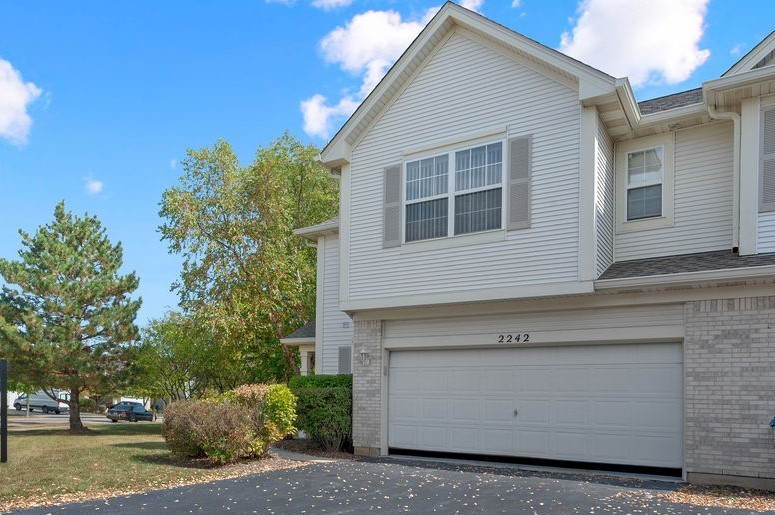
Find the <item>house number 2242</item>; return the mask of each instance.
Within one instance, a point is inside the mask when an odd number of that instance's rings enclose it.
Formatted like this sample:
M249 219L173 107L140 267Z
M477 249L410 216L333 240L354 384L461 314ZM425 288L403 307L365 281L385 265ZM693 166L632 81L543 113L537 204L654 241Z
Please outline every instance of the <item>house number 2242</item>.
M530 335L527 333L519 333L515 334L501 334L497 335L497 343L525 343L530 342Z

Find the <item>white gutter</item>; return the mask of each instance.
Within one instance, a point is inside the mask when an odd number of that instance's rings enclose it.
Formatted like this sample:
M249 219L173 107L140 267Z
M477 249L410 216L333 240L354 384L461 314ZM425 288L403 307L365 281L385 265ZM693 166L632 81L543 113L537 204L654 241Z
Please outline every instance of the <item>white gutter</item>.
M741 167L740 163L741 155L741 116L735 112L717 112L715 104L708 104L707 109L711 119L732 120L734 125L733 132L733 203L732 226L732 249L739 249L740 243L740 175Z

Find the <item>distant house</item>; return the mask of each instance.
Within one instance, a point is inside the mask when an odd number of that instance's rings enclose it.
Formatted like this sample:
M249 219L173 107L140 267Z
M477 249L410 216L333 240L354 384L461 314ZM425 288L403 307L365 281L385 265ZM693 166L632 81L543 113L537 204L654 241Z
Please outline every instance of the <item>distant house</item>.
M627 78L614 78L452 3L447 2L322 152L321 160L341 181L340 220L298 231L319 246L318 308L315 336L316 371L341 371L342 357L351 351L354 388L354 444L357 454L380 455L403 452L502 457L678 474L693 482L728 482L775 488L775 446L768 423L775 415L775 34L770 35L726 73L697 89L638 103Z

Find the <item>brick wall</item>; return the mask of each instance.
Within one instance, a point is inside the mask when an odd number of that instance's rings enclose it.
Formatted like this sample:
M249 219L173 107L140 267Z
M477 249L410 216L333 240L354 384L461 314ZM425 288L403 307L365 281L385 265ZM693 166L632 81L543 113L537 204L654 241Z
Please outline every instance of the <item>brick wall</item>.
M688 302L685 307L686 329L684 351L686 471L690 481L712 482L713 475L742 476L753 478L775 478L775 443L768 423L775 414L775 297L761 297ZM760 481L759 486L769 487ZM727 479L718 482L731 482Z
M356 454L376 456L380 454L381 414L382 358L382 321L355 321L354 326L353 349L353 443ZM369 355L368 362L363 364L360 353L364 349Z

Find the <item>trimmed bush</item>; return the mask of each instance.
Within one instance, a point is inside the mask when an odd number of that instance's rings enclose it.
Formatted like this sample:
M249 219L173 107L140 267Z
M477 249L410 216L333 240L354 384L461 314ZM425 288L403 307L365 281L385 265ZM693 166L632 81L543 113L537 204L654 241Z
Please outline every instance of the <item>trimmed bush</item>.
M316 388L341 387L352 388L352 375L348 374L339 374L337 375L322 375L296 376L292 377L289 382L289 386L291 389L300 388Z
M297 398L296 410L298 415L296 423L298 427L306 432L311 440L325 450L347 450L351 446L352 436L352 375L316 375L314 376L298 376L291 379L290 383Z
M219 465L230 462L242 457L253 458L262 456L272 443L294 432L295 410L295 397L285 385L245 385L212 399L179 401L166 406L162 434L168 446L174 453L193 458L206 457L211 463Z

